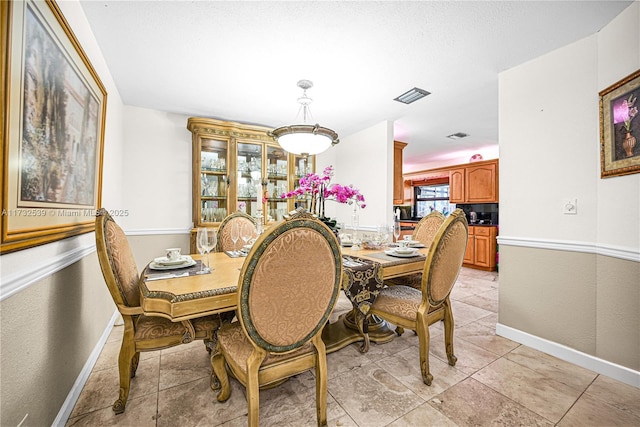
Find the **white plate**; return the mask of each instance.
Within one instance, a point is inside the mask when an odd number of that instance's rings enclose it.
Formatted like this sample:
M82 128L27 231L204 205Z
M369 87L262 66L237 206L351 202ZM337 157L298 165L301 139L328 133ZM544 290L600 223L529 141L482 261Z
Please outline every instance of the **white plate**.
M421 255L420 253L416 251L409 253L399 253L392 249L393 250L385 250L384 253L390 256L399 257L413 257Z
M180 264L168 265L159 264L155 262L155 260L149 264L149 268L153 270L170 270L184 268L192 266L196 264L196 263L197 262L190 257L189 258L186 262Z
M169 259L165 257L161 257L155 258L153 262L156 264L165 266L174 265L184 264L193 260L192 259L191 257L187 255L183 255L178 258L179 259L173 260L169 260Z

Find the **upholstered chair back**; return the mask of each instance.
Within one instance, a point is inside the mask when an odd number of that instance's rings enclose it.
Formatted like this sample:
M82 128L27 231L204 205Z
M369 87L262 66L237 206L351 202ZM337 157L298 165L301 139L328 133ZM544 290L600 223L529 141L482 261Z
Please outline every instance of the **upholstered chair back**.
M247 224L255 228L256 224L255 219L249 215L241 211L237 211L227 216L221 223L218 230L216 249L217 252L221 252L233 250L234 247L231 235L232 224L237 223L241 228L243 224ZM236 249L242 248L243 242L240 237L236 243Z
M431 243L445 220L444 216L441 212L434 210L419 221L413 233L413 240L418 241L428 247L432 244Z
M106 283L115 303L131 307L136 307L140 305L139 284L139 274L135 260L127 239L123 231L104 208L97 211L96 226L96 246L102 272Z
M444 222L435 237L428 253L422 279L422 290L432 308L437 307L445 301L451 291L460 271L466 248L468 237L468 226L464 212L460 209L456 209Z
M334 233L319 221L309 216L277 223L254 244L243 266L239 282L238 317L246 334L254 344L270 352L285 353L297 349L319 333L331 314L338 297L342 273L341 251Z

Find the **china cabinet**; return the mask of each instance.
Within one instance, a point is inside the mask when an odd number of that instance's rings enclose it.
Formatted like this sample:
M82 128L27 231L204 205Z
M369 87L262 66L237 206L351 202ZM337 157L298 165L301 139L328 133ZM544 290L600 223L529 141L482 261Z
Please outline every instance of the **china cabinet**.
M192 208L194 228L205 226L217 226L229 214L238 210L257 218L262 218L263 224L281 219L283 215L301 205L305 205L305 200L282 199L280 195L294 189L298 184L300 177L306 173L314 171L315 163L313 156L306 158L285 152L267 133L271 128L205 118L188 118L187 128L192 134L192 171L193 183ZM192 233L192 251L195 251L194 238L195 229Z

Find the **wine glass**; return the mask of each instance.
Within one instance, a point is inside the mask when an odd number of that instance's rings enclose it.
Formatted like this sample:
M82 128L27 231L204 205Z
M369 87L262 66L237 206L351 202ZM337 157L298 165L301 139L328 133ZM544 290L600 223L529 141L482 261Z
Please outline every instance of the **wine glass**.
M388 227L385 225L381 225L377 227L377 239L380 245L383 246L387 244L388 234Z
M246 247L248 243L248 242L252 237L254 233L255 228L252 224L248 222L244 222L242 225L240 238L244 241L244 247Z
M206 241L207 227L198 227L196 234L196 241L197 249L201 256L201 269L195 274L203 274L209 271L204 269L204 255L206 251Z
M234 247L233 252L233 256L237 256L238 254L236 248L236 244L240 237L240 233L238 221L232 221L231 224L231 239L233 243Z
M205 230L202 243L204 247L205 251L207 255L207 267L206 271L209 272L212 270L210 266L209 253L215 248L217 241L217 231L212 228L205 228Z
M398 242L398 240L400 236L401 232L400 222L398 221L394 221L393 230L393 236L394 234L396 245Z

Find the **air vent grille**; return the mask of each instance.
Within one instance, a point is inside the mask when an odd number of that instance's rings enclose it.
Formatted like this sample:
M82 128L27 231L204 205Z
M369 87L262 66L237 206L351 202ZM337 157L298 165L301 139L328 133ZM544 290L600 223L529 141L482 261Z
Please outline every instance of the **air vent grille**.
M466 137L470 135L467 134L462 132L458 132L447 136L447 138L449 138L455 140L461 139Z
M428 91L415 87L410 90L393 99L396 101L401 102L406 104L410 104L430 94Z

